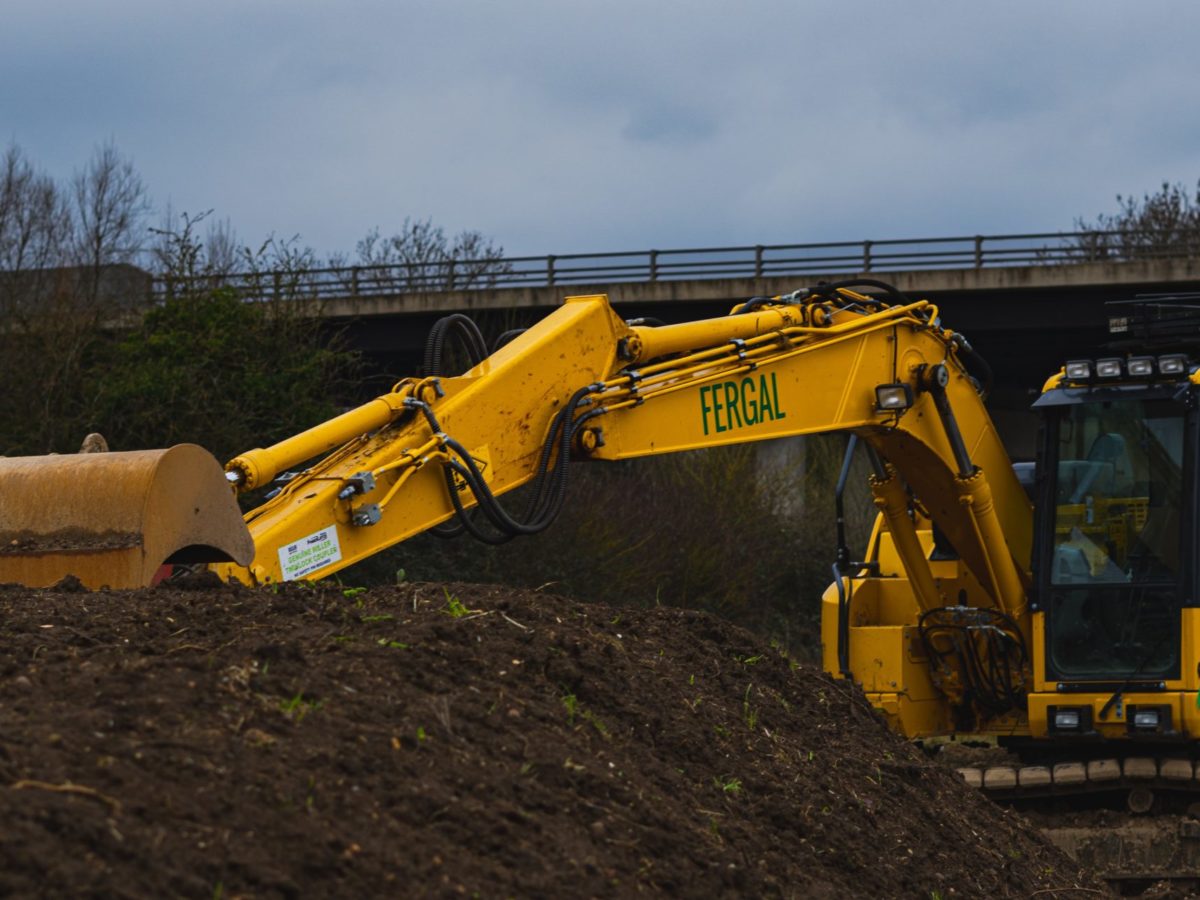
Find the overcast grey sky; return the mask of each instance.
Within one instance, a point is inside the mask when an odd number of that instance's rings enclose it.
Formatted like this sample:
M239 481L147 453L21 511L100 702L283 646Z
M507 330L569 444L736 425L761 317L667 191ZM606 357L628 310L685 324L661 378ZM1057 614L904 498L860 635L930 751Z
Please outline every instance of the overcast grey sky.
M142 173L157 206L228 218L243 241L296 234L320 253L349 252L368 229L397 230L405 217L430 218L450 231L479 229L516 254L1057 230L1115 208L1114 195L1154 191L1163 180L1194 185L1200 176L1200 5L1191 0L1056 0L867 2L664 0L512 0L508 2L211 0L185 4L158 0L6 0L0 40L0 143L16 142L43 169L62 178L84 164L96 145L111 139Z

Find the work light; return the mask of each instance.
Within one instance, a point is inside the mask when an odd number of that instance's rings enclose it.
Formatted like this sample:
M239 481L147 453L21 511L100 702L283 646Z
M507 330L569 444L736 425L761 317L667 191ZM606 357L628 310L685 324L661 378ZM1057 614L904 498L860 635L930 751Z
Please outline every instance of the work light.
M1152 375L1154 370L1154 361L1152 357L1131 357L1127 363L1127 372L1132 377L1148 377Z
M876 410L881 411L901 411L910 408L913 403L913 395L911 387L907 383L897 382L898 383L878 385L875 389L876 401Z
M1159 371L1162 375L1182 375L1187 373L1188 367L1187 358L1181 354L1172 354L1159 357L1158 363Z
M1066 362L1065 370L1066 378L1072 381L1082 381L1090 379L1091 375L1091 362L1088 360L1075 360Z

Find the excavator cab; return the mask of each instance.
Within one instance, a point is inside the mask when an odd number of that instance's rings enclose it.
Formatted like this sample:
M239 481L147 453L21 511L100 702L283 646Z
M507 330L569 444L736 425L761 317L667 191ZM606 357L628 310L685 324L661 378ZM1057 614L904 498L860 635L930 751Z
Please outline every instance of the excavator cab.
M1185 665L1184 648L1195 646L1191 602L1196 595L1194 496L1196 481L1197 417L1194 411L1195 390L1179 357L1070 363L1064 378L1034 404L1045 415L1036 506L1033 611L1041 614L1044 655L1035 678L1060 699L1047 714L1047 730L1071 730L1076 722L1092 723L1081 731L1115 737L1134 728L1119 700L1135 693L1140 695L1139 704L1161 706L1161 716L1141 719L1146 730L1177 735L1184 715L1179 691L1196 689L1192 662Z

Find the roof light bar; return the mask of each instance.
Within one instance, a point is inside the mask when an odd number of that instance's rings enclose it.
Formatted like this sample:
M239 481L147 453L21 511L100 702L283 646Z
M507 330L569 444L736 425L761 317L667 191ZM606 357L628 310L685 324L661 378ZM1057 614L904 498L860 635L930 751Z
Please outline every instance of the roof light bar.
M1094 360L1069 360L1064 367L1065 381L1074 383L1103 381L1108 382L1117 381L1125 377L1142 380L1153 379L1157 376L1174 380L1188 377L1193 366L1185 353L1170 353L1158 357L1142 356L1125 359L1110 357Z

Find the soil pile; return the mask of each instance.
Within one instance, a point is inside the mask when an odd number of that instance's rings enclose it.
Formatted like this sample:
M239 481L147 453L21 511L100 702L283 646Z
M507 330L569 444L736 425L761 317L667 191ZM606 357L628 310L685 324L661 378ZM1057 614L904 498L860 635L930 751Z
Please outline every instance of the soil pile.
M363 592L289 585L275 593L208 584L136 592L0 589L0 894L79 897L365 897L369 896L600 897L656 893L693 896L1070 897L1102 891L1013 813L998 809L886 730L858 693L761 645L749 634L712 617L688 611L609 609L531 592L467 585L416 585Z

